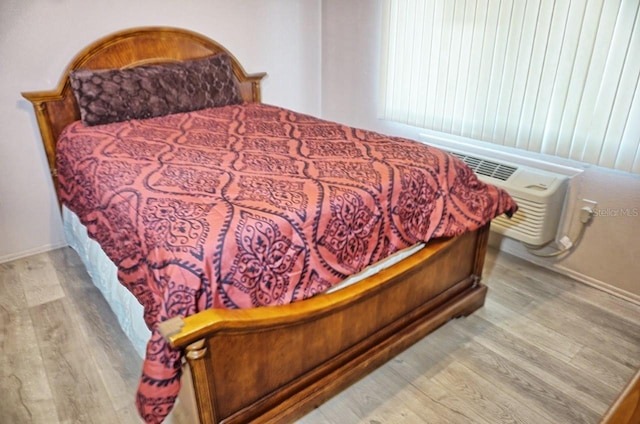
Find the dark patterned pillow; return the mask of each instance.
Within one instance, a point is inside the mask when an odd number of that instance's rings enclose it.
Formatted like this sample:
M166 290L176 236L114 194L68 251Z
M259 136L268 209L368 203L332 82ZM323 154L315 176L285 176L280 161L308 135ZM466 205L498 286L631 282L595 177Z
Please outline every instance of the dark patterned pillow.
M77 70L70 73L70 81L80 110L82 122L88 126L128 120L155 117L170 114L240 103L242 100L229 57L224 53L200 59L166 64L148 65L123 69Z

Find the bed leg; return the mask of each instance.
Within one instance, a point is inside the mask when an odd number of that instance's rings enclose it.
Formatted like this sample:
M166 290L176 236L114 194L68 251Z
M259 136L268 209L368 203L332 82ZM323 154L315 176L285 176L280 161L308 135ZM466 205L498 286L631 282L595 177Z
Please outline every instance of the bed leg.
M213 379L207 377L208 373L207 361L203 360L209 353L205 344L205 339L201 339L187 346L185 350L187 360L193 376L193 383L198 409L200 424L218 424L217 409L213 402L215 391L212 383L209 382Z

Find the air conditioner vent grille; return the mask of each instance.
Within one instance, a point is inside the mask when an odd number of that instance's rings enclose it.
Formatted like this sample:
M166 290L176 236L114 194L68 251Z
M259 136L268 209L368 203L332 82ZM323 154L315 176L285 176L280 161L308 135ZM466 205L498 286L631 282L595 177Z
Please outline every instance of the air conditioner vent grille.
M505 182L518 168L506 165L455 152L450 152L455 156L467 164L476 174L491 177Z
M501 163L491 157L476 156L472 153L442 149L462 161L485 183L494 185L508 192L518 205L519 209L510 219L503 215L495 218L492 222L491 227L494 232L504 235L531 245L541 246L551 241L556 237L562 214L569 181L565 174L559 173L511 162Z

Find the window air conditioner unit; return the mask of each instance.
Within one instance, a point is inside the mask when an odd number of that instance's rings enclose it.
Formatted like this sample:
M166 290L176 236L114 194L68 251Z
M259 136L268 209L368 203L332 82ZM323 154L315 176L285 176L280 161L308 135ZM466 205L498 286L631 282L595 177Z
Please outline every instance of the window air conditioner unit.
M537 246L543 245L553 240L556 236L562 213L567 192L569 178L564 175L517 164L503 162L476 155L471 155L456 151L446 150L450 153L465 162L478 176L481 181L500 187L506 190L519 205L519 209L510 219L503 215L492 221L491 230L530 245Z

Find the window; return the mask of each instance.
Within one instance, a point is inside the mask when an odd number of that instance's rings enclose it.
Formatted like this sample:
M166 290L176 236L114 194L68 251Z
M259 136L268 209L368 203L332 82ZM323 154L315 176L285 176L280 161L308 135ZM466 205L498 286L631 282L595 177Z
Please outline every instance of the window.
M640 173L640 55L639 0L384 0L380 106L380 117L420 127L636 173Z

